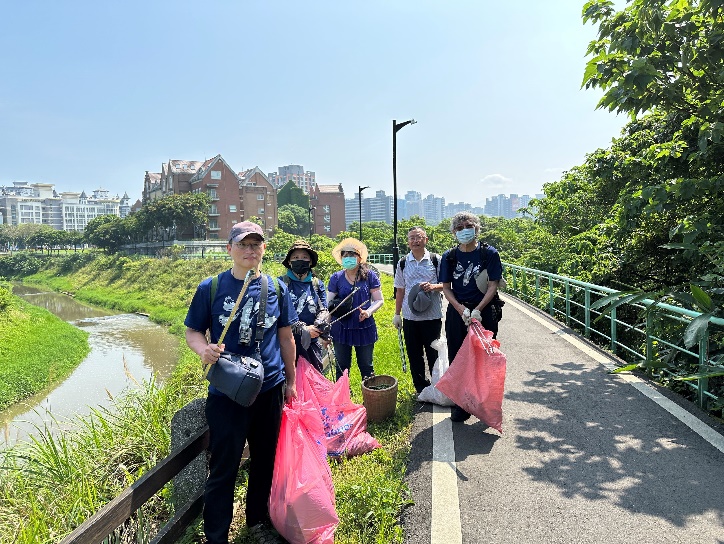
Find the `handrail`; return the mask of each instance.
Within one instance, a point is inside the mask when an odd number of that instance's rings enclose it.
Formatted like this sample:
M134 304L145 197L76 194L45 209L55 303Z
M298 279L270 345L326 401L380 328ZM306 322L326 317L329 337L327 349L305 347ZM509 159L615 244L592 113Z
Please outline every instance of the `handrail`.
M620 293L621 291L585 282L564 276L522 266L504 262L503 264L504 268L523 271L565 282L569 284L585 288L591 288L607 294L613 294ZM702 313L664 303L658 303L651 299L642 299L639 303L645 306L656 304L658 308L689 317L695 318L703 314ZM724 318L711 317L710 322L720 326L724 326Z
M124 523L147 501L152 497L202 452L209 446L209 427L204 427L161 461L140 479L124 490L120 494L80 525L63 540L61 544L97 544L105 539ZM175 515L159 532L152 544L169 544L176 541L182 532L200 514L203 497L198 492L189 502L178 509Z
M507 292L548 312L553 317L562 320L569 326L582 330L585 337L601 343L606 339L606 345L614 354L621 353L623 358L629 361L644 361L647 372L678 376L658 363L663 350L670 349L691 360L691 364L699 367L722 366L711 359L709 353L709 330L704 333L696 348L687 349L670 339L680 330L702 314L698 312L648 299L642 300L632 304L624 302L606 314L593 309L591 297L601 297L622 292L617 290L589 283L552 273L509 263L503 263L508 285ZM685 385L694 389L698 405L705 410L710 400L721 401L722 399L708 391L708 378L699 378L693 381L681 381ZM654 310L647 313L644 328L637 326L636 322L628 323L624 320L628 316L632 322L641 311L654 305ZM724 326L724 318L709 317L710 325ZM596 326L596 322L601 320L608 321L609 327ZM543 289L541 283L547 283L547 288Z

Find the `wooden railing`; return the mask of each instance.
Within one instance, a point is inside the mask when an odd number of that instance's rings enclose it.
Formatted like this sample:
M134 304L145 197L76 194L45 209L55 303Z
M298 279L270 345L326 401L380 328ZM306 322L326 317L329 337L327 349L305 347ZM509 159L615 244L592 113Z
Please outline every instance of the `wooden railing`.
M140 507L160 490L200 454L207 449L209 442L209 428L205 426L147 473L78 527L62 541L62 544L97 544L104 541L119 527L129 520ZM172 544L180 538L187 528L200 514L203 506L203 490L195 493L186 504L177 509L172 519L168 521L150 543L154 544Z

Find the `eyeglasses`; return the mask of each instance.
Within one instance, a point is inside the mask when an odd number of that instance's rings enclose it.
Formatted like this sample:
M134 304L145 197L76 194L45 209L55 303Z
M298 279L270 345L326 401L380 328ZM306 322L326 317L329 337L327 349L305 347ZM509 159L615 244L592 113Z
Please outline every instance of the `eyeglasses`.
M359 255L355 252L351 251L342 251L341 254L342 257L356 257Z
M238 242L233 244L239 249L243 251L247 250L251 250L257 253L261 248L263 243L259 242L248 243Z
M412 241L415 240L421 240L425 238L425 236L423 235L416 234L414 235L408 235L408 240Z

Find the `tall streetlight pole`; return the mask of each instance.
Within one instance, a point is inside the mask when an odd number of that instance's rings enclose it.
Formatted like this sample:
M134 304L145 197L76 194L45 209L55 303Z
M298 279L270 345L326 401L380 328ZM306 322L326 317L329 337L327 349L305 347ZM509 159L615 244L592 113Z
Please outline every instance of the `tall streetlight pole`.
M308 210L309 214L309 224L310 242L312 237L314 231L313 214L314 210L316 210L316 207L312 206L310 206Z
M359 240L362 241L362 191L365 189L369 188L369 186L361 187L363 186L358 186L359 204Z
M393 149L392 156L393 178L393 278L396 270L399 259L399 249L397 237L397 230L398 226L397 217L397 192L396 169L396 133L401 129L409 124L415 124L416 120L413 119L398 123L394 119L392 122L392 129Z

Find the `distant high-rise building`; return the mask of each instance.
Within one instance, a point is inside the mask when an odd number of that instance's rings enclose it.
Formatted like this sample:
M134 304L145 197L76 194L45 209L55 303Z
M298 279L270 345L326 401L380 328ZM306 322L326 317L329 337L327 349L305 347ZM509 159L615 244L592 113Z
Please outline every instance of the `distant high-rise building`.
M268 179L277 190L290 181L303 190L305 194L309 194L310 190L315 184L315 172L309 171L304 172L304 167L300 165L289 165L279 167L277 172L268 173Z
M414 216L424 217L424 211L422 197L421 193L416 191L408 191L405 195L404 199L405 203L405 209L404 214L397 216L406 219L408 219Z
M435 197L434 195L430 194L423 199L423 210L426 223L433 225L437 225L444 217L445 201L444 197Z

